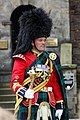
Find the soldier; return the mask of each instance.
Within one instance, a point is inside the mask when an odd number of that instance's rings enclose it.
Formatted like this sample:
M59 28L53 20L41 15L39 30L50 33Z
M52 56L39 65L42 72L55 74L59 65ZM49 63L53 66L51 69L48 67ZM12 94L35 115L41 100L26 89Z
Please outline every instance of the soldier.
M13 56L14 62L12 73L12 75L10 85L14 93L16 93L17 97L17 101L16 105L19 105L18 116L18 120L38 120L42 118L43 120L47 119L54 120L58 118L60 120L68 120L68 116L67 105L65 89L63 80L63 76L60 68L61 68L58 55L55 53L50 53L46 51L45 50L46 44L46 40L50 35L51 30L52 26L52 21L48 14L41 8L36 8L35 6L35 8L28 10L30 11L25 11L19 20L20 25L20 29L18 37L18 43L15 51ZM43 116L48 116L46 117ZM32 86L31 84L32 82ZM29 110L28 108L29 106Z

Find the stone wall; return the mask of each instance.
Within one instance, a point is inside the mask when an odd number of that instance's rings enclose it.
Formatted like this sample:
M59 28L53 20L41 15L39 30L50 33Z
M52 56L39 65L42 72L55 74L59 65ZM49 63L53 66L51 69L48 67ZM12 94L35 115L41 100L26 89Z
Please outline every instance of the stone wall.
M70 19L71 33L71 40L73 44L73 63L79 64L77 65L80 66L80 56L79 58L80 54L80 51L79 53L80 49L80 0L75 0L77 1L71 0L70 3Z
M66 40L64 41L70 40L69 31L69 4L68 0L64 1L64 0L40 0L36 1L38 0L16 0L18 1L14 0L0 0L0 38L6 36L8 37L10 34L10 30L8 26L3 26L2 23L4 21L9 21L10 19L11 14L15 8L21 4L33 4L38 7L43 7L46 11L50 11L50 16L52 17L53 21L53 27L51 35L53 37L57 37L60 41L62 40Z
M75 0L70 0L70 24L71 28L70 26L71 35L71 39L73 47L73 63L76 63L77 65L77 80L78 94L79 95L78 100L78 102L79 106L78 104L79 114L79 118L80 116L80 0L77 0L73 1Z

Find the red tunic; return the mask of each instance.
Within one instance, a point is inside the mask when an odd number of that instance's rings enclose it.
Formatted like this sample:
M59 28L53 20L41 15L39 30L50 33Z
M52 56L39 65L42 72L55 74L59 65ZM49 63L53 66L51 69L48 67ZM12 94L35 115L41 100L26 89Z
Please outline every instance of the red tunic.
M37 56L30 52L25 53L27 54L21 55L21 54L14 56L14 65L13 67L11 80L10 85L13 91L16 92L18 89L19 88L21 87L23 82L25 78L25 71L34 61L35 59L36 61ZM52 73L49 81L46 86L47 87L52 87L52 92L49 93L49 97L50 101L55 102L56 101L57 102L61 101L62 99L63 101L63 96L61 90L61 88L58 81L59 80L58 77L57 72L56 74L55 68ZM38 94L36 92L33 99L34 102L36 102L38 98ZM55 97L55 101L54 101L53 100Z

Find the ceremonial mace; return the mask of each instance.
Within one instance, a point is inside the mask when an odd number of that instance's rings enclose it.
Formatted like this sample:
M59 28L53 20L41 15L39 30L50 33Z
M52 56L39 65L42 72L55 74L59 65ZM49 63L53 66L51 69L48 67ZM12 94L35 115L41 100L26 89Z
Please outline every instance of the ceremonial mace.
M31 71L30 69L28 73L30 76L31 82L29 88L32 89L33 89L33 86L35 78L35 74L36 74L34 70L34 67L32 67ZM27 120L30 120L31 114L31 109L32 103L32 99L29 99L29 103L28 112L28 116Z

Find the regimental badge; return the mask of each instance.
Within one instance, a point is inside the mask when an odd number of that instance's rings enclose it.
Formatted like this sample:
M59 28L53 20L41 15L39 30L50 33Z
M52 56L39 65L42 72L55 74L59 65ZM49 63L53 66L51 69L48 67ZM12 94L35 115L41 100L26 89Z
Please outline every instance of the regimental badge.
M50 52L49 57L51 60L55 60L57 57L58 56L54 53L51 53Z

